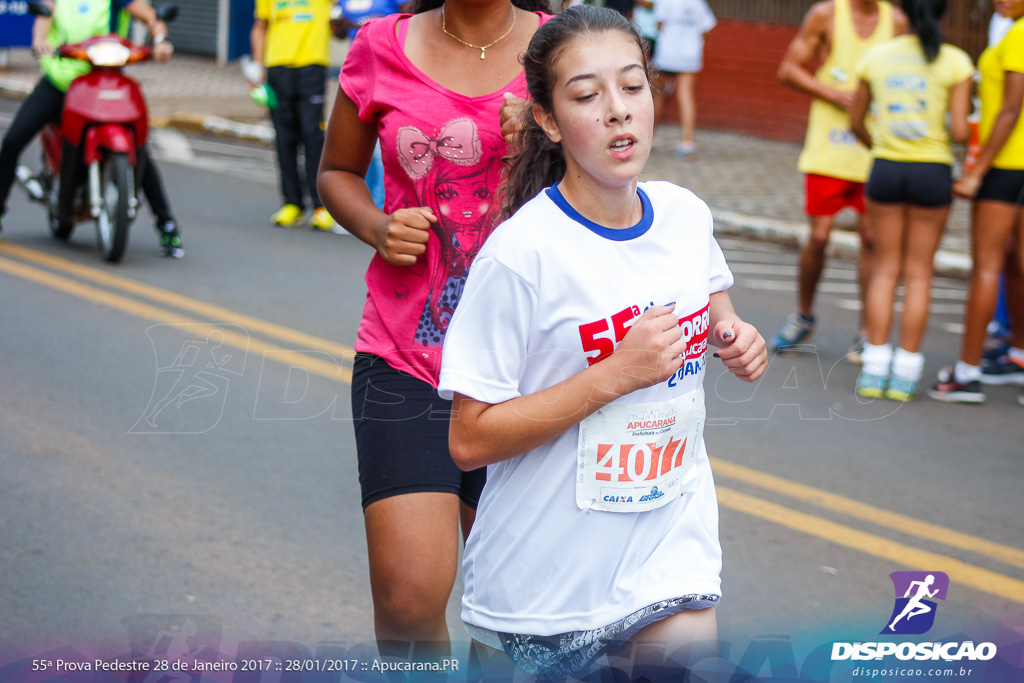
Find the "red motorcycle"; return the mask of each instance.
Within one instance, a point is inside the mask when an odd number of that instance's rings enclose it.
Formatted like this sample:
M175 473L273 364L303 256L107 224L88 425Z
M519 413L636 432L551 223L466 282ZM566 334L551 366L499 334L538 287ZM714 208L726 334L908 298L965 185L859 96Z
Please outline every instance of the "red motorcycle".
M43 168L36 176L23 166L18 168L17 177L32 199L47 206L51 232L58 239L67 241L77 223L95 219L99 245L105 259L110 262L120 262L127 245L129 228L138 210L137 189L142 180L141 151L148 139L148 111L138 83L121 72L124 65L152 59L152 50L112 34L60 46L55 53L61 57L88 61L93 71L74 80L67 91L61 123L47 126L41 133ZM157 16L166 23L176 16L177 8L168 4L157 9ZM50 16L50 9L41 3L32 2L29 10L38 16Z

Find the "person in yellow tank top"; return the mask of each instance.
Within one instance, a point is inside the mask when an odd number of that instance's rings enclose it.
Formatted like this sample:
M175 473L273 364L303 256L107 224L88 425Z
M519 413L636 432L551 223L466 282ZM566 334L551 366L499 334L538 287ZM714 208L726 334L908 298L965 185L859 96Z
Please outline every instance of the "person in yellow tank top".
M982 147L975 164L953 185L954 192L961 197L972 199L972 271L964 320L964 330L959 361L953 366L941 369L937 382L928 393L932 398L948 402L981 403L986 399L982 387L982 361L986 328L995 310L998 293L998 277L1007 261L1007 251L1015 240L1017 268L1024 268L1024 118L1020 115L1024 104L1024 0L995 0L995 9L1001 15L1015 21L1001 41L983 52L978 62L981 81L978 89L982 112L980 131ZM1018 313L1024 294L1020 289L1020 277L1007 277L1006 285L1014 336L1007 354L1010 361L1024 368L1024 321ZM1017 399L1024 406L1024 393Z
M968 119L974 65L965 51L944 42L940 23L948 0L903 0L902 4L913 32L870 47L856 67L859 83L850 117L852 131L871 151L874 161L866 187L867 216L876 236L874 267L864 304L868 340L862 353L863 367L855 388L860 396L905 401L915 398L925 362L921 348L928 320L933 263L952 203L952 161L951 138L965 143L970 134ZM889 344L896 290L902 276L905 286L897 349ZM871 103L878 112L874 131L868 131L866 121ZM947 132L947 113L952 124Z
M278 103L270 112L275 134L283 207L271 216L271 223L283 227L295 226L303 220L305 196L314 209L308 223L312 228L327 231L334 229L335 222L318 198L316 181L324 140L324 120L325 86L329 56L331 0L257 0L250 38L252 57L255 63L266 66L265 79L276 95ZM301 143L305 156L304 179L300 177L297 152ZM250 80L253 86L261 84L263 77Z
M863 298L871 270L873 239L864 218L863 186L871 164L869 153L850 132L847 112L853 103L856 81L852 73L867 47L906 32L907 20L903 12L883 0L824 0L812 6L779 66L779 78L786 85L813 98L804 148L798 165L806 179L806 211L810 220L810 236L801 251L798 280L798 310L792 314L769 345L775 352L796 352L798 346L810 340L815 330L814 301L817 287L825 266L825 252L836 214L848 205L861 214L857 227L861 238L859 281ZM846 358L857 364L864 339L863 326Z

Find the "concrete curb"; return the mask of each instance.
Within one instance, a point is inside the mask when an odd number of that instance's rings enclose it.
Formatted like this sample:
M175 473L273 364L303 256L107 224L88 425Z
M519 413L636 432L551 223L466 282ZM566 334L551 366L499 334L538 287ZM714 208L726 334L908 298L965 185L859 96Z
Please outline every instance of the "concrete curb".
M0 95L9 99L24 100L34 87L34 85L26 85L23 81L23 79L6 77L0 76Z
M178 113L171 117L163 119L153 119L152 125L208 134L220 137L272 145L275 138L273 127L269 124L249 124L235 121L221 117L188 113Z
M799 249L807 239L810 227L804 223L767 218L711 208L715 219L715 229L717 234L737 236ZM971 271L972 263L969 255L943 250L939 250L935 257L935 275L958 279L968 279ZM830 237L828 252L829 256L846 260L858 260L860 251L860 240L856 234L835 229Z

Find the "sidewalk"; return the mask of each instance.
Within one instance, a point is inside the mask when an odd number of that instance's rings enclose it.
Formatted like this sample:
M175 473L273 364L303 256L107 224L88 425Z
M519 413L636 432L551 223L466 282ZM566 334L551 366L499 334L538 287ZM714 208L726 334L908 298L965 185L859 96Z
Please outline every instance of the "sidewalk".
M691 189L711 206L716 219L716 231L785 244L796 247L806 238L808 230L803 208L803 178L796 168L800 145L708 130L697 131L698 156L694 161L678 161L672 155L679 130L673 126L661 126L656 133L655 147L643 178L662 178ZM248 87L235 63L221 66L209 59L177 55L167 64L146 63L128 67L128 72L144 86L153 124L250 140L271 144L274 135L265 110L248 98ZM969 248L969 204L957 200L936 260L937 273L954 277L966 277L970 269ZM28 49L11 49L9 67L0 70L0 96L23 98L40 78L36 61ZM853 231L856 216L850 210L839 215L830 248L840 258L857 258L857 238ZM328 112L337 88L332 82L328 89Z

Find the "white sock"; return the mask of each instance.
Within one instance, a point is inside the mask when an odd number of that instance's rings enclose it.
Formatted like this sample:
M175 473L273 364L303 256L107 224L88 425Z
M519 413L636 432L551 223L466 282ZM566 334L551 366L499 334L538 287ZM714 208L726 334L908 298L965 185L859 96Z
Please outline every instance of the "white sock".
M902 379L915 382L919 381L923 372L924 362L924 356L921 352L913 353L909 352L902 348L897 348L893 355L892 370L893 375Z
M891 363L893 358L893 351L891 345L887 343L882 345L873 345L869 343L865 343L864 349L861 355L863 370L865 373L887 377L889 376Z
M974 365L970 365L962 361L958 360L955 367L954 376L955 381L962 384L981 379L981 370L980 366Z

